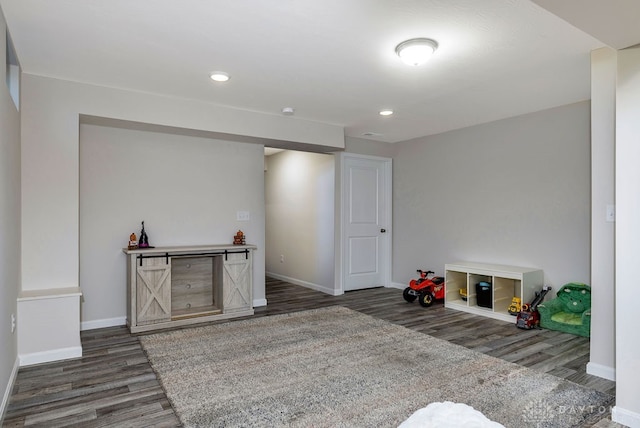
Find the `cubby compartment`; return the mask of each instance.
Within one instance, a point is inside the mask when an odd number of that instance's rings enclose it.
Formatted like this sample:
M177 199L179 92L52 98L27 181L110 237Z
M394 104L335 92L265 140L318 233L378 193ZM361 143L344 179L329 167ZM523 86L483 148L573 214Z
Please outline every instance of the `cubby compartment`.
M495 277L494 283L493 296L494 305L493 310L497 313L501 313L504 315L510 315L508 312L508 308L514 297L518 297L522 299L522 281L515 279L499 277Z
M446 273L445 281L446 285L445 294L445 300L451 302L457 302L461 304L468 299L467 288L467 274L462 272L451 271Z
M543 271L539 269L513 266L468 262L457 262L445 265L446 288L445 299L445 307L456 309L480 315L510 322L514 321L513 316L508 313L508 307L514 297L520 297L523 303L530 302L535 295L535 291L542 289L544 278ZM466 301L460 297L466 293Z
M482 309L490 309L493 307L492 300L492 277L487 275L470 273L468 275L468 292L469 294L468 305L478 307ZM488 286L484 286L484 284L488 284Z

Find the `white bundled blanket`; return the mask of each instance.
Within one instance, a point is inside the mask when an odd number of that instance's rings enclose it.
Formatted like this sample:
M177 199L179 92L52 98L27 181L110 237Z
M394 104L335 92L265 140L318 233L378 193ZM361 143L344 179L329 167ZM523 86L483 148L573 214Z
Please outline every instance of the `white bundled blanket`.
M398 428L458 428L462 427L467 428L505 428L504 426L496 422L490 420L480 412L465 404L446 401L442 402L431 403L427 407L420 409L415 412L406 420L400 424Z

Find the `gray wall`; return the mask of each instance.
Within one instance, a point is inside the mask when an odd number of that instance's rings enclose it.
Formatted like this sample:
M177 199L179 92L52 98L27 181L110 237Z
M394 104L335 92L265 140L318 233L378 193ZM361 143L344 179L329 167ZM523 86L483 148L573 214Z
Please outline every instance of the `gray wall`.
M394 159L394 226L393 281L404 285L419 268L429 268L442 275L445 263L463 260L542 268L545 274L545 281L556 288L570 281L590 282L590 105L588 101L396 144L396 155Z
M591 58L591 188L591 210L592 214L591 245L592 318L599 317L599 322L591 324L590 360L587 366L587 373L593 374L615 380L615 291L616 286L615 275L615 222L607 222L605 214L607 205L615 203L615 146L617 59L617 52L609 47L592 51Z
M80 130L80 284L83 292L82 329L123 324L126 311L125 297L126 273L125 257L121 249L127 245L130 233L134 232L139 237L140 221L144 220L151 246L231 243L238 228L247 234L247 242L259 246L254 258L254 299L264 305L264 220L263 147L259 145L82 124ZM237 211L250 211L250 221L236 221Z
M10 316L17 313L16 302L20 285L20 188L21 184L20 169L20 116L11 98L6 84L5 67L1 67L0 76L0 209L0 383L1 404L0 413L4 410L10 392L7 388L17 360L17 344L16 333L12 334L9 327ZM0 57L5 59L5 43L6 28L3 16L0 12Z
M22 73L21 130L22 206L22 290L44 290L78 286L79 252L79 192L79 170L78 165L79 123L88 116L91 123L116 122L125 127L135 124L149 128L158 126L168 133L183 133L211 138L228 138L240 142L250 141L260 145L265 141L284 141L301 146L309 145L318 149L337 150L344 146L344 135L341 127L307 120L235 109L214 104L62 80ZM242 164L237 163L236 170L241 172ZM43 221L44 211L48 217Z
M383 142L359 138L345 137L345 151L350 153L373 156L392 158L395 151L395 145Z
M285 151L266 158L265 184L266 224L266 273L272 276L332 294L334 290L334 185L335 170L333 155L320 154L291 151Z

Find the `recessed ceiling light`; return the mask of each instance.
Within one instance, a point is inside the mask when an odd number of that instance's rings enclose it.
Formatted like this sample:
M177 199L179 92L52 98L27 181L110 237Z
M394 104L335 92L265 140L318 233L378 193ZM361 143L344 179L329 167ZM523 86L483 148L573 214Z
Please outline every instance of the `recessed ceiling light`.
M229 74L225 72L221 71L215 71L210 74L210 78L215 81L218 82L225 82L229 80L230 78Z
M427 61L436 50L438 46L437 42L431 39L423 38L415 38L413 39L407 40L397 45L395 50L397 55L401 58L402 61L411 66L417 66Z
M382 109L384 110L380 110L379 113L382 116L389 116L393 114L394 113L393 110L389 109Z

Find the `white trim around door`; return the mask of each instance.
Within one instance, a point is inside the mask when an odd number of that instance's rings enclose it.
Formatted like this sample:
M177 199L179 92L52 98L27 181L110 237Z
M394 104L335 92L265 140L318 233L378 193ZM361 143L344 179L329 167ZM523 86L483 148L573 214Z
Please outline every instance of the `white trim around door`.
M351 290L381 286L387 287L391 286L392 246L392 159L341 152L336 155L336 291L340 293Z

